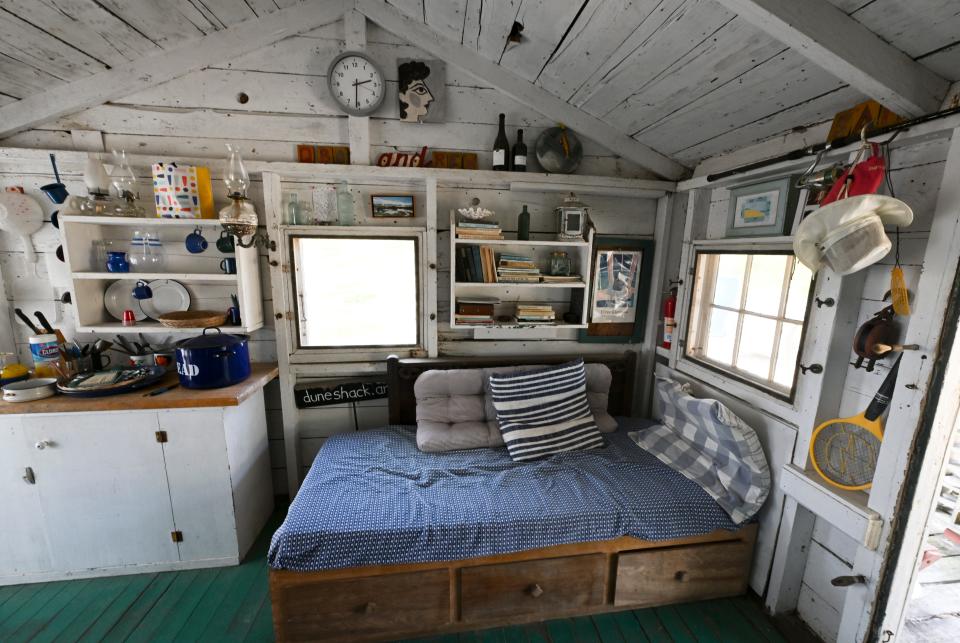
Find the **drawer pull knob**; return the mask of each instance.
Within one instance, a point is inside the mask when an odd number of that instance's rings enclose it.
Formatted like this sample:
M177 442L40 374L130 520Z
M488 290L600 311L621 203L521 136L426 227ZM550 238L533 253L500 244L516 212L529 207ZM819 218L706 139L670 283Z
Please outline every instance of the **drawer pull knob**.
M533 584L527 589L527 593L534 598L538 598L544 594L544 590L537 584Z
M35 448L38 450L43 450L49 447L53 446L53 442L47 439L43 439L35 443Z
M368 614L373 614L376 610L377 606L375 602L368 602L363 608L363 613Z
M687 579L687 573L688 572L680 570L682 571L677 571L674 576L675 580L679 582L685 582Z

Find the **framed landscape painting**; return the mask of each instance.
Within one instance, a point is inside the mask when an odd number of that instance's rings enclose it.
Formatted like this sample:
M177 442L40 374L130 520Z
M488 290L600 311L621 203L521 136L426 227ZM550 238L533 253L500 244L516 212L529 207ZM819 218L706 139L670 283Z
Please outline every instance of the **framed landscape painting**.
M414 196L410 195L371 195L371 213L374 218L411 218L415 216L414 200Z
M789 234L797 203L797 190L794 186L794 177L786 177L779 179L730 189L729 212L725 237L766 236L781 236Z

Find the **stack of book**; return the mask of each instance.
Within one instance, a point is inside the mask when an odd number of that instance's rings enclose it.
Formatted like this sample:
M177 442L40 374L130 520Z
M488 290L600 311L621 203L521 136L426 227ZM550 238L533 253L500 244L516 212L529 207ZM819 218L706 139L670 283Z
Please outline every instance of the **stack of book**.
M543 283L578 283L583 281L582 276L578 275L568 275L564 276L552 275L541 275L541 279Z
M495 283L497 279L497 271L493 251L489 246L457 246L456 250L455 271L455 278L458 283Z
M516 320L519 324L524 325L550 324L554 322L556 318L555 312L551 306L547 305L518 304L516 310Z
M459 325L494 325L494 306L499 300L492 298L487 298L479 297L477 298L459 298L456 300L455 315L455 323Z
M461 221L456 224L455 232L457 238L462 239L485 240L503 240L504 238L500 224L494 221Z
M526 256L503 253L499 255L496 272L498 281L504 283L540 283L540 271L532 259Z

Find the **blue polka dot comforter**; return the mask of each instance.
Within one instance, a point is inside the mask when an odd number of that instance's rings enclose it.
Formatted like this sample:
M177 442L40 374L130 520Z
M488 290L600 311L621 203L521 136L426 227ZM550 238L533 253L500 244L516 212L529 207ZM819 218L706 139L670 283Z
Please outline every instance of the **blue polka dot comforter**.
M505 448L463 450L443 453L423 453L416 448L415 427L393 427L338 435L326 441L290 507L285 522L273 536L268 561L274 569L310 571L373 565L443 561L508 553L555 545L612 539L626 534L651 541L699 535L718 529L737 529L724 510L700 487L637 446L626 433L653 425L647 420L621 419L619 431L606 435L606 448L554 455L535 462L512 462Z

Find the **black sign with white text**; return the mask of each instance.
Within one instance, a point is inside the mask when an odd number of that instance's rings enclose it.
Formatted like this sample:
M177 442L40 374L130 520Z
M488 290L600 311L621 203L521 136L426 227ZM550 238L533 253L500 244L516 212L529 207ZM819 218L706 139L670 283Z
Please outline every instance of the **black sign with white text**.
M359 381L355 382L345 382L323 386L317 385L307 385L295 387L295 400L297 408L310 408L376 399L382 399L388 397L388 387L385 382L373 381Z

